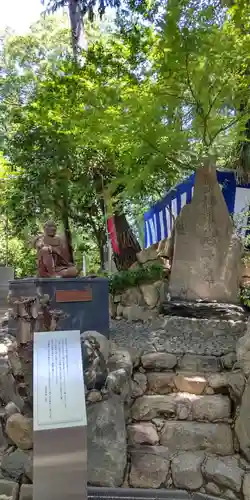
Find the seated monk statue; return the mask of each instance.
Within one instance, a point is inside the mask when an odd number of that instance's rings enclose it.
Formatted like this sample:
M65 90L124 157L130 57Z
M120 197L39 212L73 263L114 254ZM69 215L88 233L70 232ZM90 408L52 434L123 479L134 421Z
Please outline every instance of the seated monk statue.
M57 228L55 223L52 221L48 221L44 227L44 233L37 236L32 243L37 252L38 276L42 278L47 277L57 277L70 278L78 276L78 271L74 265L69 260L67 245L65 243L64 239L56 235Z

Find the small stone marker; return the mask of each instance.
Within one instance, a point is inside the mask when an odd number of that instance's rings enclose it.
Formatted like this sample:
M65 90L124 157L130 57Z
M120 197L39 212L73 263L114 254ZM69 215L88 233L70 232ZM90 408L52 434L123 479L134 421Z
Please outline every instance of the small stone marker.
M169 290L171 297L190 301L200 299L211 301L215 300L220 302L237 303L239 299L239 288L241 276L241 260L242 246L240 240L234 233L233 226L224 198L217 180L216 169L208 160L204 167L197 170L193 197L191 203L184 206L176 222L174 242L174 254L171 272Z
M87 427L82 359L80 337L80 331L34 332L33 397L34 421L33 500L79 500L87 500Z

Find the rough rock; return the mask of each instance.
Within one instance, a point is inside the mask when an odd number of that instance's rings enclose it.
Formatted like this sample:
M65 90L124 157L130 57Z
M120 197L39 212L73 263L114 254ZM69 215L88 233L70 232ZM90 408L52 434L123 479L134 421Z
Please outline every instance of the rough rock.
M160 445L167 446L170 450L177 451L187 451L206 450L212 453L217 453L221 455L229 455L234 453L232 430L229 425L222 423L216 423L218 424L192 422L168 421L162 430L160 438Z
M131 418L138 421L143 420L151 420L152 418L166 416L174 416L176 411L176 404L175 399L173 395L169 396L159 395L144 395L136 400L133 405L131 409Z
M248 380L243 395L240 407L239 408L239 413L235 425L235 432L239 442L240 448L246 458L250 461L250 427L249 423L250 407L250 380Z
M9 366L5 360L0 360L0 397L2 401L6 404L9 402L13 401L20 410L22 410L24 405L23 399L20 397L16 390L15 381L13 376L9 371ZM3 366L2 362L7 365L6 366L6 367ZM5 371L3 369L4 367Z
M212 495L219 496L221 492L219 486L211 482L208 482L205 486L205 488L206 492Z
M125 290L121 295L121 305L126 307L135 305L142 306L145 304L143 297L139 288L135 287Z
M240 240L235 234L232 221L229 214L224 197L217 180L216 169L209 157L203 167L197 170L193 195L191 203L184 206L180 214L176 219L174 239L174 255L171 272L169 289L171 297L192 301L198 298L211 301L216 300L220 302L237 303L239 299L239 289L241 278L241 264L242 246Z
M136 398L143 395L146 391L147 389L147 378L145 374L144 373L136 372L133 377L132 384L132 398Z
M102 400L102 396L101 392L96 390L91 390L93 391L88 392L87 397L87 401L91 403L95 403L100 401Z
M118 487L122 485L127 461L127 450L125 420L123 402L119 396L114 395L108 399L88 406L87 411L88 424L87 428L88 434L88 481L90 485L112 487Z
M167 258L171 257L171 238L167 237L167 238L160 240L159 244L158 242L157 255L159 256Z
M28 478L29 481L33 482L33 450L28 452L28 460L25 464L25 477Z
M129 477L129 483L132 488L159 488L166 480L169 470L170 462L168 449L161 446L145 446L140 449L131 450L131 469Z
M4 479L0 479L0 494L1 496L4 495L11 497L12 497L12 493L13 489L14 488L16 483L12 481Z
M9 347L8 352L8 360L10 364L12 372L14 376L14 377L19 376L23 376L23 368L19 357L17 351L17 347L16 342L12 342L14 343Z
M145 369L158 370L169 370L175 367L177 363L177 359L175 355L164 352L155 352L153 353L145 354L141 357L141 361L142 365Z
M244 472L239 466L239 462L237 458L229 456L230 457L226 456L222 458L217 457L208 457L204 463L203 468L203 473L206 479L210 481L214 482L220 486L231 489L240 493Z
M171 392L174 387L174 374L173 372L169 372L159 373L152 372L147 374L148 384L148 391L157 394L167 394L171 393Z
M194 373L220 372L220 364L219 359L213 356L201 356L190 354L185 354L178 362L178 368L183 371L190 371Z
M231 500L238 500L238 494L234 493L231 489L227 489L223 491L223 495L226 499Z
M200 395L203 393L205 388L207 384L207 382L204 376L200 375L184 373L178 373L174 378L174 383L178 391L182 392L186 392L191 394Z
M20 493L19 500L33 500L33 485L31 484L22 484L20 489Z
M248 322L247 329L247 331L245 335L239 339L236 347L237 359L240 366L246 376L250 376L250 322Z
M158 259L157 251L158 247L158 243L152 245L146 249L141 250L138 254L137 252L137 258L140 263L143 264L149 261L153 261Z
M20 411L18 407L17 407L15 403L11 402L9 402L5 407L5 413L7 417L9 417L14 414L16 413L20 413Z
M22 475L26 473L26 468L30 466L30 461L29 454L19 449L18 449L10 453L5 453L2 458L1 467L3 474L12 479L18 481Z
M116 318L117 314L117 303L115 303L113 298L111 294L109 294L109 314L111 318Z
M108 339L102 334L96 331L84 331L81 335L81 342L83 342L90 337L94 337L97 342L98 342L100 347L100 351L106 361L107 361L108 358L110 353L110 343Z
M243 482L243 490L244 500L250 500L250 473L246 473L248 474L245 474Z
M204 453L200 452L193 453L191 452L184 452L179 454L173 458L171 466L173 481L175 487L190 490L196 490L202 487L203 483L203 478L201 472L201 466L204 459Z
M156 284L142 284L144 285L140 285L140 289L143 296L144 300L148 307L152 308L156 307L157 304L159 300L159 291L155 285Z
M0 449L6 446L6 436L4 436L4 431L3 433L2 425L0 425Z
M105 390L106 393L113 393L121 395L122 399L128 401L131 395L131 378L128 374L126 370L124 368L120 368L108 374L106 381Z
M134 425L129 425L127 429L128 435L128 440L129 444L133 445L142 444L155 445L159 442L159 438L155 427L152 423L140 422L142 423L132 424Z
M237 360L236 353L234 352L230 352L221 357L221 363L223 368L228 370L232 370Z
M117 307L117 319L121 319L123 315L123 309L124 309L122 305L120 304L118 304Z
M228 388L231 398L237 400L241 398L244 391L245 383L245 379L241 371L231 373L229 372L213 374L208 376L208 382L211 387L216 390L221 390L224 388Z
M122 311L123 317L129 321L144 321L148 320L151 316L151 312L149 310L145 310L143 307L136 304L132 304L134 305L123 307Z
M100 390L104 387L106 380L108 374L107 363L101 351L99 342L93 336L89 336L81 343L82 351L82 356L84 371L84 379L85 385L88 390L97 389L95 390Z
M107 365L109 372L115 371L119 369L125 369L125 370L130 377L133 369L133 365L130 353L126 350L115 350L117 351L111 353L110 357L109 357Z
M231 404L230 400L227 396L219 395L213 395L209 396L201 396L194 400L192 406L192 416L194 420L201 421L206 421L213 422L226 420L230 418L231 410Z
M7 421L5 430L8 436L16 446L22 450L30 450L33 446L33 424L32 420L24 416L19 413L15 413L10 416Z

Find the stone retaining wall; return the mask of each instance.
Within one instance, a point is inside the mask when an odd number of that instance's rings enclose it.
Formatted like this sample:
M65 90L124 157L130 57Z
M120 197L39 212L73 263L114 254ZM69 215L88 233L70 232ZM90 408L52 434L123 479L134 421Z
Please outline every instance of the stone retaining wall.
M121 292L109 297L110 312L110 316L117 319L124 318L129 321L146 321L153 317L158 315L159 309L162 303L166 300L168 288L168 279L161 280L148 284L143 284L137 287L129 288Z

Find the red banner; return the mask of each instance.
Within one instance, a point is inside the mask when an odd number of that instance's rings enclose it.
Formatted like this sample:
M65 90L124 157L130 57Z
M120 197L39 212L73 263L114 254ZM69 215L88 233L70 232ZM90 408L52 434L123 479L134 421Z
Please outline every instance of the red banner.
M114 221L114 217L110 217L107 221L107 223L108 231L112 246L113 251L118 255L120 254L119 246L118 244L116 230Z

